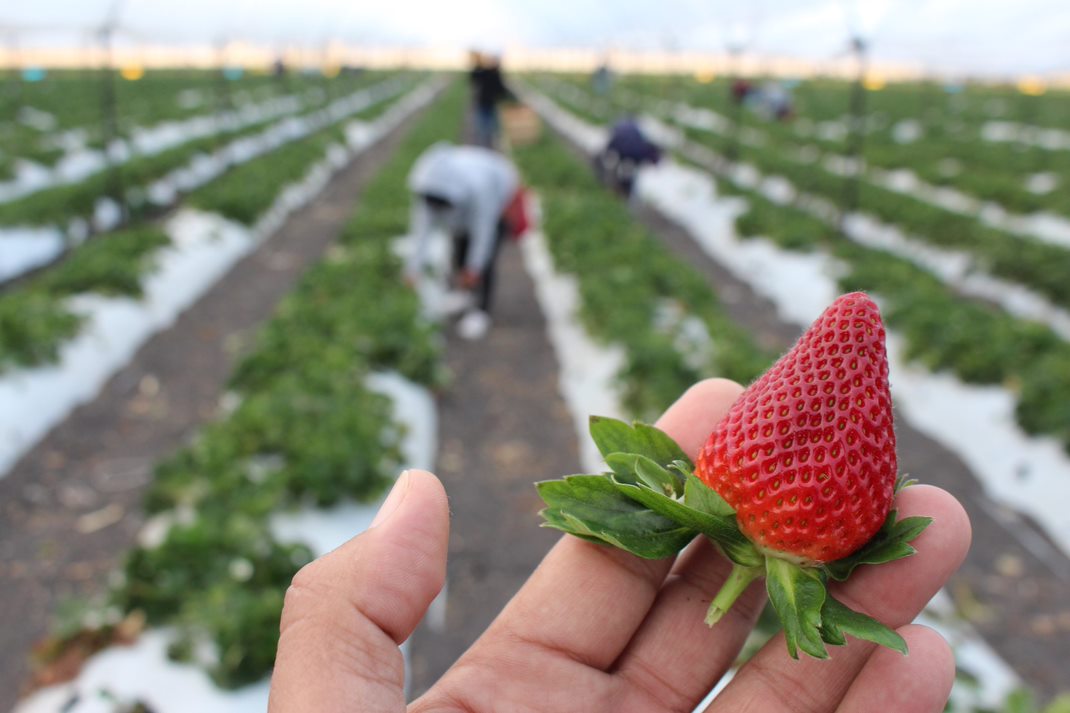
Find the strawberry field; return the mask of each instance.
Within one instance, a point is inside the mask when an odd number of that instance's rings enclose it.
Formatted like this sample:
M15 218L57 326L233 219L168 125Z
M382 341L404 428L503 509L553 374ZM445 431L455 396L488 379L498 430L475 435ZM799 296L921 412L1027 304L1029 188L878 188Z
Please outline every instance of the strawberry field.
M541 219L524 238L503 245L499 303L489 335L475 345L459 339L434 290L410 290L401 277L410 207L406 181L415 158L437 140L462 141L469 133L468 95L460 77L433 73L369 71L351 75L246 76L224 84L209 74L162 72L118 84L122 121L107 147L86 77L61 72L6 98L19 108L0 128L0 577L12 594L2 627L12 632L0 672L1 705L19 711L264 710L285 591L298 569L367 528L395 477L409 467L442 474L454 513L446 587L404 649L411 696L425 691L486 625L556 539L540 525L534 482L616 467L587 436L589 414L651 423L693 383L714 375L750 384L843 292L868 292L884 316L901 474L950 490L964 505L975 532L965 563L918 618L952 642L958 670L949 710L1058 713L1067 706L1070 612L1065 597L1070 576L1070 282L1070 142L1059 123L1070 100L1057 91L1037 98L1004 88L902 84L868 92L864 125L851 123L848 84L822 80L794 86L795 118L783 123L731 101L728 80L619 76L608 93L596 93L585 76L534 74L516 77L517 94L542 117L539 137L507 146ZM634 112L668 156L642 171L630 202L597 183L590 163L622 113ZM741 664L781 627L769 608L744 648ZM825 642L875 635L847 618L821 632ZM599 539L559 513L550 526ZM786 626L804 652L825 648Z

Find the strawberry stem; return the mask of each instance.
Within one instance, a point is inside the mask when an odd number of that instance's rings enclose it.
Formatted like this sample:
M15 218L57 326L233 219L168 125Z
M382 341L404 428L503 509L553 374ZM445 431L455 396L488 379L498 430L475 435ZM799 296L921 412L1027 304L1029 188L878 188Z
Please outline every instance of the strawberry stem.
M734 563L729 576L711 602L705 618L706 624L711 627L718 622L750 584L764 573L764 566L750 567Z

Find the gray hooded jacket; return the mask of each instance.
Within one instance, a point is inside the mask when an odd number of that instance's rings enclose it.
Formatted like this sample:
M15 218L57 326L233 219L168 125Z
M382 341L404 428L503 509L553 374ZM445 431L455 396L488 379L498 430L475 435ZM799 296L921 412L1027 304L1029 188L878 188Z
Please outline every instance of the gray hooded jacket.
M415 275L423 265L430 233L435 228L444 229L453 234L467 233L470 241L465 268L481 274L492 253L500 219L519 187L518 174L513 164L499 153L477 146L456 146L446 143L436 143L420 156L409 175L408 186L415 197L409 230L414 243L408 259L407 272ZM435 195L447 200L454 206L450 211L435 213L420 199L420 195Z

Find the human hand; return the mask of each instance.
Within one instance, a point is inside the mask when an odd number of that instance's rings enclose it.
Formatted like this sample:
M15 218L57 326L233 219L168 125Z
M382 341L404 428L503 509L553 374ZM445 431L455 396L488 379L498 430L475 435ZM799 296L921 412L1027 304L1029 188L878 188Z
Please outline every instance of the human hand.
M475 289L480 284L481 276L479 272L469 269L464 269L460 275L460 282L462 287L469 290Z
M753 584L712 630L700 624L710 598L730 571L730 563L700 537L674 560L653 561L564 535L486 632L427 693L408 707L409 713L511 711L655 712L692 710L731 666L764 603L764 589ZM449 523L446 495L432 474L412 470L400 478L371 529L300 571L287 594L270 703L270 713L362 711L368 713L405 711L403 659L397 646L411 634L444 581ZM916 541L917 555L876 568L863 568L847 583L830 588L841 601L898 629L911 648L908 657L853 638L846 648L833 648L830 660L790 659L781 634L768 643L736 675L707 711L757 713L894 710L900 713L941 712L953 681L954 663L948 644L934 631L909 623L959 566L969 546L971 526L955 498L937 488L916 485L901 492L895 504L901 517L924 515L935 519ZM741 390L725 380L709 380L692 387L657 423L693 457Z

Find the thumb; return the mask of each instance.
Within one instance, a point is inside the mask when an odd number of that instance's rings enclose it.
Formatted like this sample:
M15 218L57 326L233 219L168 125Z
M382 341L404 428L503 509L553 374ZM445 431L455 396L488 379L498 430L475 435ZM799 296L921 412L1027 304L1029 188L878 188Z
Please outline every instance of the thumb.
M410 636L444 582L450 516L445 491L436 476L424 471L411 470L402 473L368 530L326 555L299 570L286 594L269 703L269 713L364 711L371 713L404 711L404 663L398 645Z

